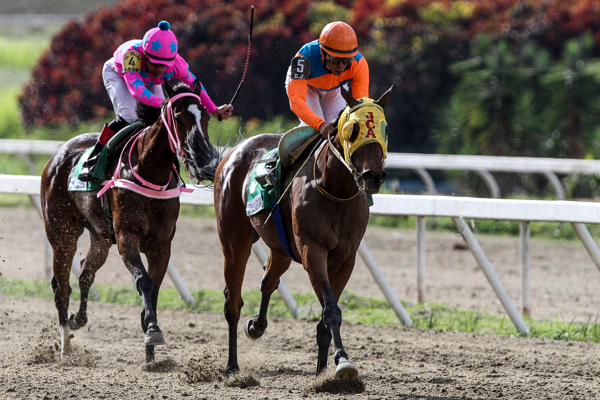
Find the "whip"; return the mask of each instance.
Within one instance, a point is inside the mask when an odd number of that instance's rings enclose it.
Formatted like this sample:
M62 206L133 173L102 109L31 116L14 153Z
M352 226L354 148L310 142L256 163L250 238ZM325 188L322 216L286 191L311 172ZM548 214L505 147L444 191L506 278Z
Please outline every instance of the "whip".
M251 16L249 33L248 38L248 43L246 59L242 77L241 81L232 99L229 104L233 104L237 97L244 81L246 74L249 61L250 52L251 46L251 40L253 24L254 7L252 4L251 9ZM219 121L222 121L221 115L218 118Z

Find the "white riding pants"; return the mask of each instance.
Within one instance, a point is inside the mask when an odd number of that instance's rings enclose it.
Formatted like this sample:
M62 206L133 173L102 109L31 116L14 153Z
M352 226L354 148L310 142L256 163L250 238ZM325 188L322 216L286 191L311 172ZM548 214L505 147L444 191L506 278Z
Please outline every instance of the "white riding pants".
M325 121L330 123L339 116L340 112L347 106L346 102L342 96L340 88L338 88L328 91L320 90L310 86L307 86L306 103L308 106L314 113ZM291 69L288 69L285 85L286 93L288 92L288 88L291 77ZM300 120L300 126L308 126L304 121Z
M123 77L115 70L113 57L105 62L102 73L103 81L114 108L115 114L125 120L130 124L136 121L137 117L136 112L136 105L137 101L129 91ZM154 94L163 99L165 98L161 85L145 84L146 88Z

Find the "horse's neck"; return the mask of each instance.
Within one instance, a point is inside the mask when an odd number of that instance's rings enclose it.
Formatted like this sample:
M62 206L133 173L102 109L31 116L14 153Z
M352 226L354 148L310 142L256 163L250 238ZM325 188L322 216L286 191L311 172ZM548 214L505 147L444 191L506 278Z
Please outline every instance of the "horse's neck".
M331 194L340 198L345 198L353 196L358 190L357 185L352 175L348 169L333 153L329 148L330 144L326 144L320 156L317 164L320 171L320 185ZM336 147L339 153L343 155L343 150ZM319 172L317 172L317 177L319 176Z
M175 158L175 154L171 149L166 129L163 124L159 122L141 136L137 144L137 159L136 172L145 179L152 182L163 186L169 180Z

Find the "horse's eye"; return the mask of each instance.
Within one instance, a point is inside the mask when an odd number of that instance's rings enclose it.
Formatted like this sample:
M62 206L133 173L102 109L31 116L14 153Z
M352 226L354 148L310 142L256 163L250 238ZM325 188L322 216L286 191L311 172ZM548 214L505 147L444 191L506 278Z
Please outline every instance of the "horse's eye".
M383 136L384 141L387 142L388 138L389 128L386 122L384 121L382 121L381 126L381 132Z

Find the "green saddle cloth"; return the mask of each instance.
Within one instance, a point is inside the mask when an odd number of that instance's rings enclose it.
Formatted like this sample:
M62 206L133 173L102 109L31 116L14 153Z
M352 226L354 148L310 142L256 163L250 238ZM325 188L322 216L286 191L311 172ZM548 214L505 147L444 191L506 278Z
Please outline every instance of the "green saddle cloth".
M109 155L112 155L126 139L130 137L133 132L136 131L144 125L141 121L137 121L132 124L127 126L114 135L103 148L99 156L95 167L94 168L94 176L101 177L106 177L106 166ZM68 191L92 191L101 189L101 185L93 182L84 182L78 179L80 173L84 162L87 160L94 147L93 145L83 153L72 172L69 180Z
M93 145L83 153L72 172L69 180L68 191L93 191L101 189L101 185L93 182L84 182L78 179L78 177L81 171L83 163L88 159L93 149ZM104 175L106 172L106 162L108 155L108 150L106 146L102 149L95 167L95 173L100 173Z
M253 215L265 209L271 209L272 199L275 203L279 198L281 182L281 175L280 160L278 156L278 149L276 148L266 153L258 163L250 179L250 183L248 189L248 193L246 209L246 213L248 216ZM277 175L278 188L274 188L267 184L261 184L256 180L256 176L265 174L267 171L267 162L276 162L275 170Z

